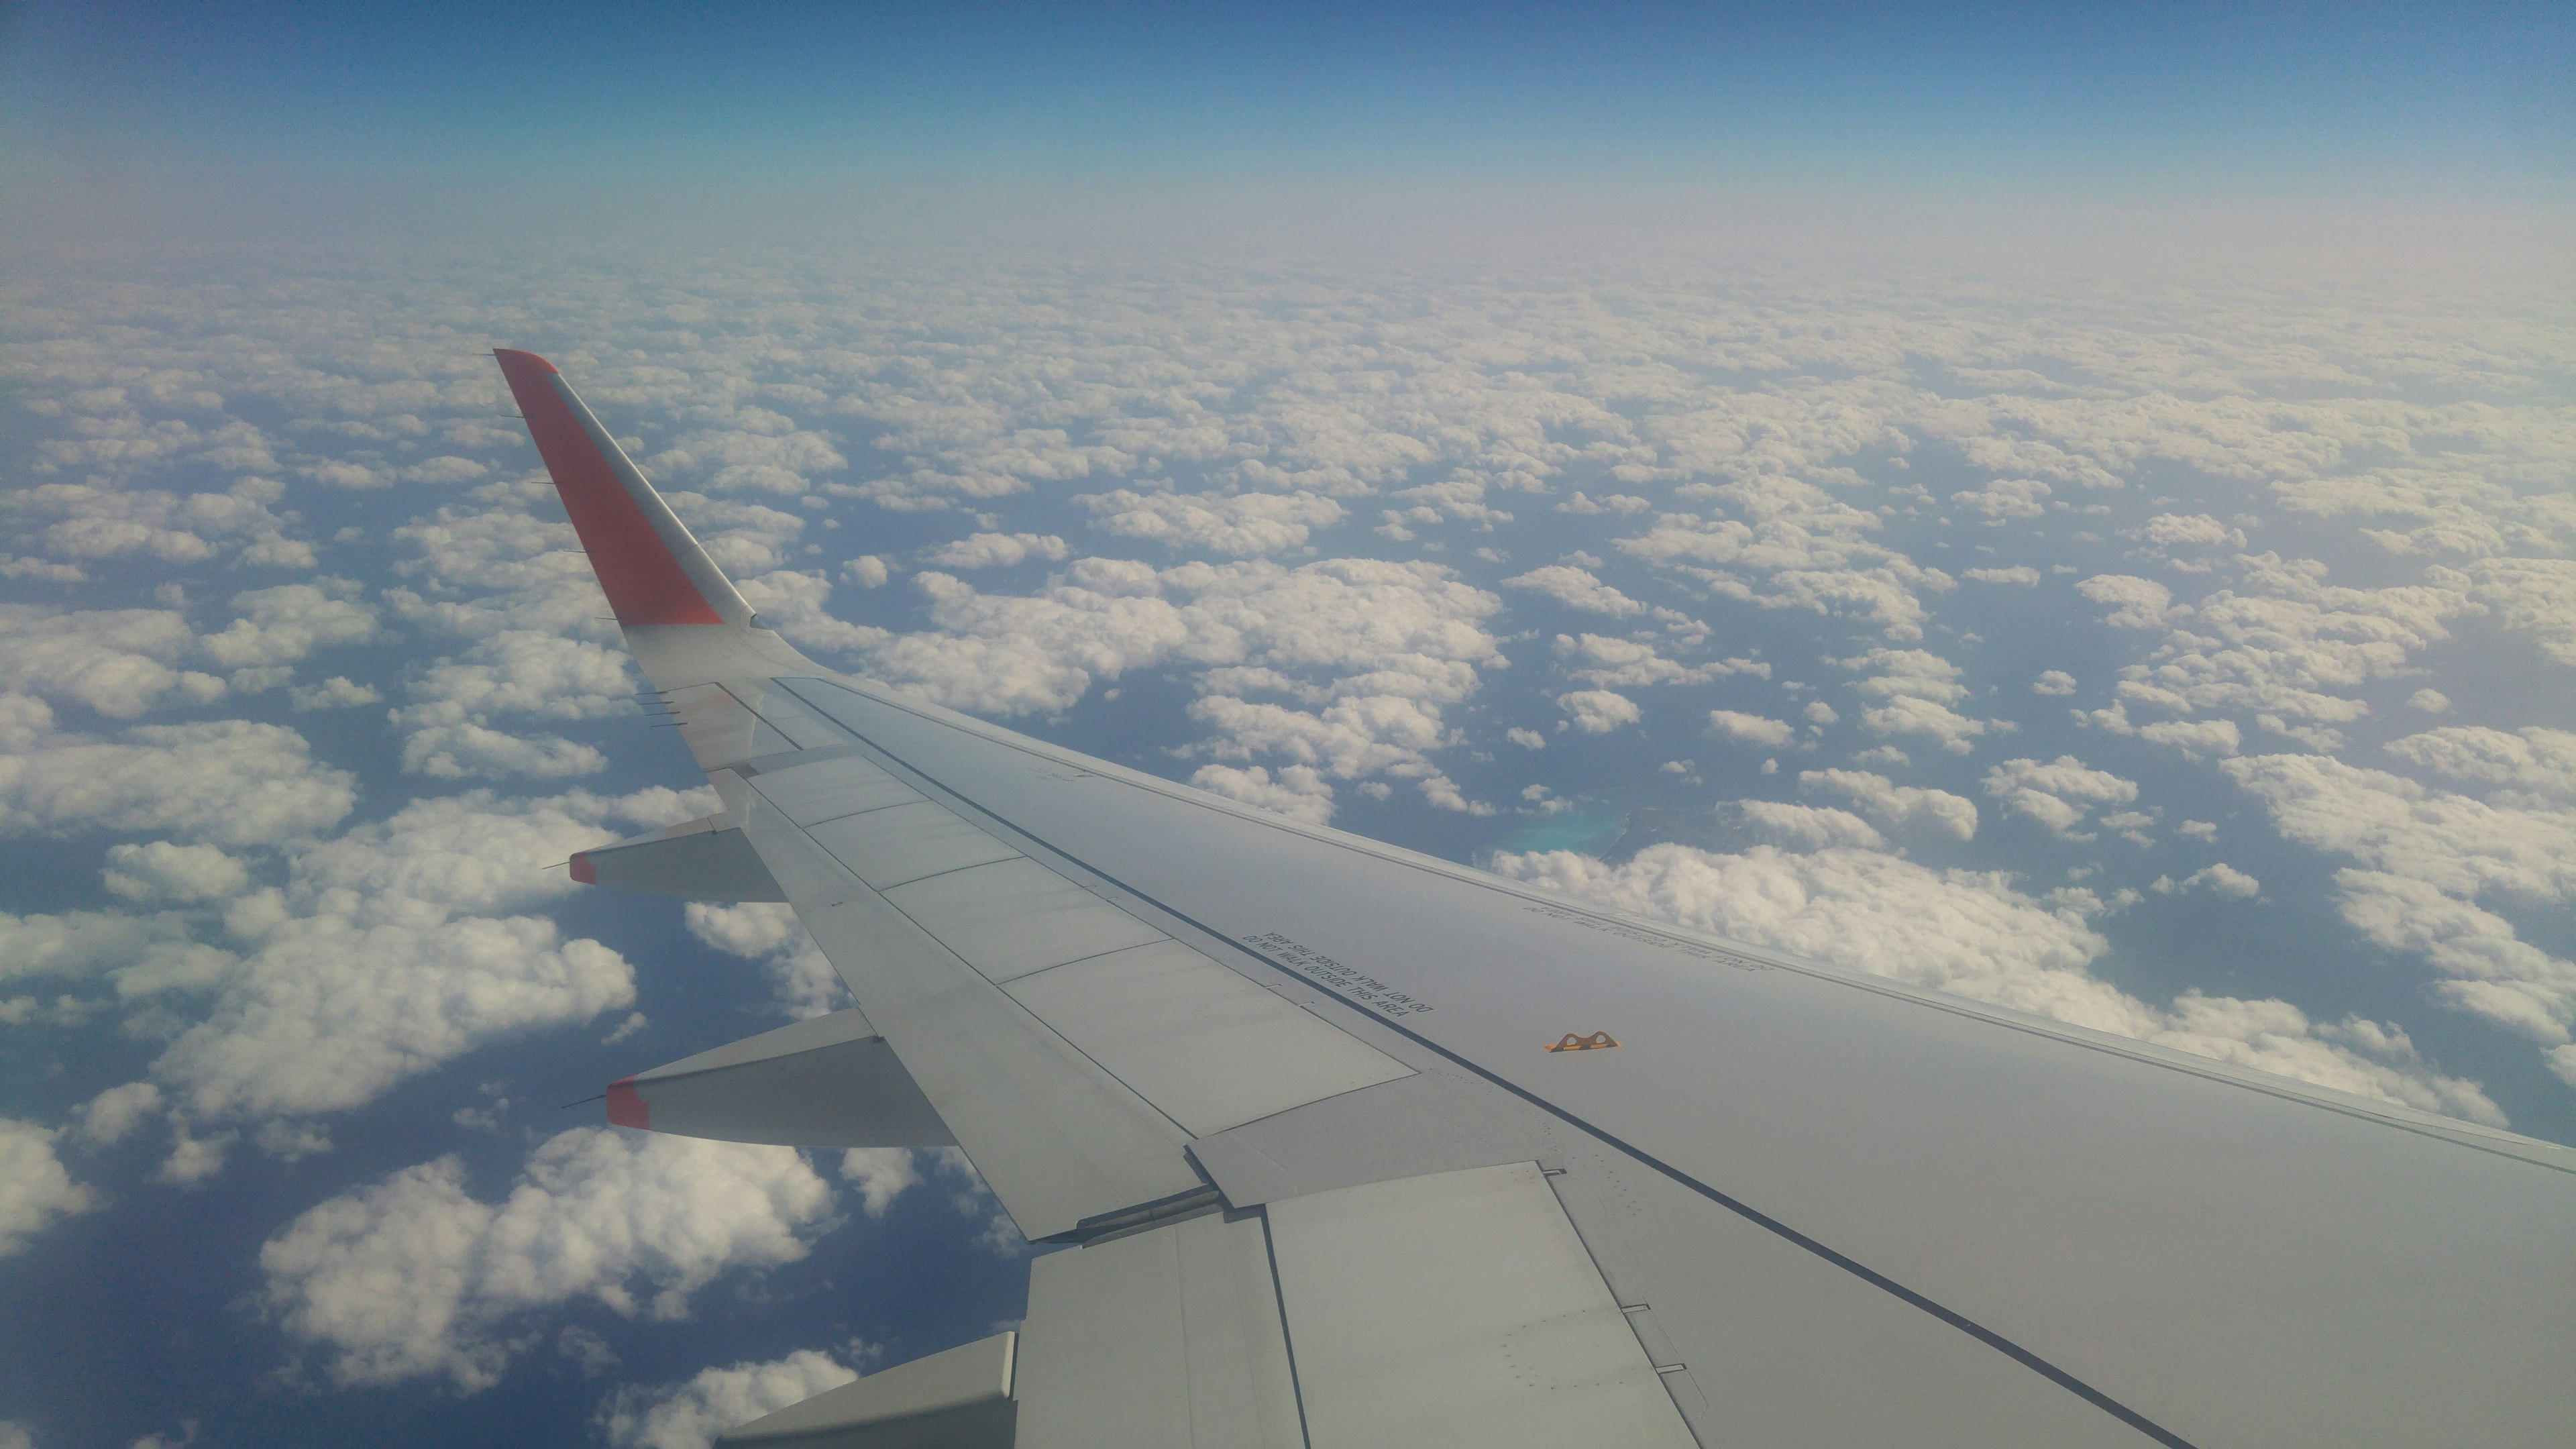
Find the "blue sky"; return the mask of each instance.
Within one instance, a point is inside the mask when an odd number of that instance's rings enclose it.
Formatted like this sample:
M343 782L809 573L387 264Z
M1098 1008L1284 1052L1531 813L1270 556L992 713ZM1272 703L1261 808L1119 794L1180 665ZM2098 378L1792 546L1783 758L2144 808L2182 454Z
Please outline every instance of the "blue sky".
M2571 19L2564 7L2540 5L1205 6L575 5L35 5L14 6L6 22L6 164L21 176L188 172L660 180L754 176L787 181L971 177L1261 184L1441 178L2051 192L2557 190L2570 168Z

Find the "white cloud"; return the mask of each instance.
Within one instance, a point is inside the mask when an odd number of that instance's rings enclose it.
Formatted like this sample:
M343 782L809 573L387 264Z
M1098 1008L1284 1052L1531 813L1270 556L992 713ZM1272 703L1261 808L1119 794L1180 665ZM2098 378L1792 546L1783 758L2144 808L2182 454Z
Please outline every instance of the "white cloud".
M871 647L891 637L882 629L849 623L832 614L827 607L832 585L823 572L780 570L753 577L737 578L737 587L761 618L799 648L820 652L857 650Z
M2168 555L2179 549L2243 548L2247 540L2241 529L2234 528L2207 514L2182 515L2166 513L2153 516L2139 533L2157 552Z
M1556 635L1552 648L1560 669L1566 676L1604 688L1623 688L1670 684L1693 684L1744 672L1767 675L1767 666L1739 658L1689 667L1660 654L1652 645L1641 641L1586 633L1579 636Z
M2469 568L2474 599L2491 609L2501 626L2530 635L2541 650L2561 665L2576 666L2576 559L2554 557L2483 559Z
M358 924L342 916L291 919L272 928L222 991L206 1019L180 1033L155 1063L153 1070L197 1116L295 1114L342 1110L366 1103L395 1083L493 1039L542 1027L577 1023L633 1001L632 972L621 956L592 940L563 941L553 922L531 917L465 918L434 926Z
M74 1182L54 1152L55 1133L30 1122L0 1117L0 1258L26 1249L31 1239L59 1218L91 1211L101 1204L96 1190Z
M67 582L89 577L89 566L117 559L181 565L212 561L231 551L233 564L311 570L317 560L310 544L286 536L291 521L271 510L285 492L274 479L242 478L223 490L176 491L120 486L107 475L80 484L46 483L0 493L0 509L19 515L25 536L55 559L69 561ZM193 449L220 466L274 467L248 424L228 424L216 437L182 426L179 448L132 447L134 439L91 439L87 457L74 457L48 443L34 471L41 476L65 466L107 466L111 472L139 472L180 461L178 455ZM113 446L125 455L111 462L98 455L97 444Z
M1786 722L1762 716L1730 710L1711 710L1708 719L1709 732L1734 742L1776 748L1789 744L1796 738L1796 728Z
M475 639L518 629L551 638L607 640L615 638L606 602L568 521L532 510L559 510L548 484L495 483L473 491L466 506L450 505L393 529L391 538L411 554L395 565L395 573L417 586L386 588L381 595L392 613L440 632Z
M1919 640L1927 613L1919 593L1942 593L1955 586L1949 575L1924 567L1870 537L1883 525L1877 515L1848 504L1815 485L1772 475L1717 484L1687 483L1677 493L1726 503L1741 517L1708 519L1693 513L1662 514L1646 533L1617 541L1617 547L1631 556L1696 578L1714 593L1771 609L1790 609L1873 622L1891 641Z
M2077 682L2073 676L2063 671L2047 669L2032 684L2032 692L2039 695L2061 697L2073 694L2077 688Z
M908 1148L865 1148L843 1150L838 1174L858 1191L863 1212L871 1219L884 1217L900 1194L924 1181L917 1153Z
M1230 496L1140 492L1122 488L1105 494L1077 496L1073 501L1092 510L1094 530L1122 537L1155 541L1176 548L1245 558L1280 553L1306 546L1312 530L1333 526L1345 518L1344 507L1330 498L1304 492L1235 494Z
M1642 719L1642 711L1633 701L1624 696L1608 690L1581 690L1558 695L1557 702L1575 727L1586 734L1605 734Z
M1832 769L1800 772L1799 779L1801 790L1831 790L1847 796L1862 810L1893 828L1918 827L1962 841L1973 838L1980 818L1976 805L1968 798L1936 789L1898 786L1887 777L1867 772Z
M2178 894L2205 887L2215 894L2236 899L2252 899L2260 893L2261 887L2258 879L2223 862L2218 862L2178 881L2169 876L2160 876L2150 888L2162 894Z
M1206 765L1192 773L1190 784L1219 795L1317 825L1328 824L1335 806L1331 785L1317 769L1289 764L1274 772L1258 765L1243 769L1219 765Z
M1196 664L1205 695L1188 712L1217 736L1202 748L1222 760L1250 763L1267 756L1348 780L1381 773L1421 781L1429 800L1446 802L1427 754L1449 742L1441 711L1475 691L1479 666L1504 662L1482 624L1501 602L1433 564L1335 558L1290 569L1273 563L1187 564L1160 571L1135 561L1077 559L1034 596L986 595L948 574L917 576L938 630L892 637L870 652L878 671L958 707L1004 713L1071 707L1097 681L1164 664ZM1306 709L1244 696L1286 692Z
M2057 836L2081 840L2093 838L2076 832L2094 806L2132 802L2139 796L2137 783L2107 772L2089 768L2069 754L2045 764L2030 758L2012 759L1989 769L1983 782L1987 793L2001 801L2004 809L2037 822Z
M240 861L211 845L180 846L164 840L140 845L125 843L109 847L103 882L111 893L142 903L209 901L238 895L249 886L249 873Z
M940 546L927 556L929 562L946 568L975 569L1016 566L1033 558L1060 562L1067 557L1069 550L1063 539L1053 535L983 533Z
M2076 585L2080 595L2107 610L2105 621L2117 627L2147 629L2163 627L2175 614L2171 590L2159 582L2134 576L2107 574L2089 577Z
M512 777L561 778L597 773L607 768L607 757L595 748L554 735L520 736L469 723L431 724L412 731L405 740L402 759L405 771L446 779L492 779Z
M178 667L195 649L196 640L180 612L137 609L60 612L28 605L0 605L0 683L9 689L77 703L114 718L134 718L173 692L202 704L225 692L220 678Z
M160 1113L165 1105L160 1089L150 1082L131 1082L106 1090L74 1110L78 1134L84 1140L97 1145L112 1145L123 1140L139 1127Z
M2010 729L2010 724L1967 717L1950 707L1970 697L1960 667L1924 650L1876 648L1856 657L1831 661L1837 666L1865 673L1852 687L1866 698L1878 701L1862 713L1861 725L1879 736L1921 735L1933 739L1947 752L1964 754L1973 750L1973 740L1996 728Z
M2125 612L2142 628L2155 618L2178 624L2147 662L2122 668L2115 712L2094 716L2097 721L2119 729L2131 704L2183 715L2221 711L2249 715L2265 729L2332 751L2341 739L2333 727L2369 716L2370 706L2347 693L2373 680L2410 674L2413 657L2449 637L2445 621L2480 608L2465 592L2465 578L2452 570L2428 569L2426 584L2360 589L2329 585L2323 564L2268 555L2240 558L2240 587L2218 591L2194 607L2150 610L2150 600L2123 595Z
M201 985L220 976L233 960L232 954L191 940L191 918L175 912L135 914L77 911L58 914L0 915L0 981L50 976L74 981L91 976L108 977L122 997L139 997L175 986Z
M2285 1001L2243 1001L2186 993L2165 1010L2156 1008L2091 975L2090 966L2108 947L2074 906L2050 907L2017 891L2005 873L1934 871L1888 854L1843 848L1796 854L1761 845L1735 856L1657 844L1620 867L1566 852L1497 856L1492 867L1504 875L1761 945L2366 1096L2501 1126L2503 1116L2475 1083L2440 1074L2421 1061L2401 1031L2358 1018L2318 1025Z
M295 688L291 694L292 707L300 713L367 705L382 702L383 695L374 686L358 684L344 676L333 676L318 684Z
M887 562L877 555L862 555L848 561L843 567L843 577L860 588L871 589L882 587L891 577Z
M1631 495L1611 494L1597 501L1579 489L1564 501L1554 506L1553 511L1568 514L1594 516L1606 514L1630 515L1651 510L1651 500Z
M549 866L618 832L606 822L671 823L702 811L704 792L647 791L618 799L575 793L543 800L500 802L481 792L416 802L380 822L291 850L288 884L240 897L225 912L226 933L244 954L219 953L210 963L175 952L157 968L118 972L126 995L179 990L212 993L200 1017L170 1038L150 1076L192 1122L310 1116L361 1106L397 1082L498 1039L582 1023L634 1000L632 970L619 954L589 939L565 940L549 919L499 913L532 906L579 888Z
M1546 742L1545 736L1537 731L1522 727L1512 727L1506 731L1506 738L1509 742L1529 750L1540 750L1545 748Z
M776 1003L787 1015L801 1019L826 1014L849 1005L848 992L837 973L786 903L747 903L730 906L691 901L683 914L689 933L712 948L762 963L771 979Z
M600 1411L595 1427L613 1449L710 1449L724 1432L856 1379L857 1372L822 1352L802 1349L778 1360L709 1368L676 1385L622 1387Z
M28 694L0 692L0 753L16 754L31 749L52 730L55 718L52 709L42 700Z
M2448 712L2452 703L2448 697L2439 691L2424 687L2413 692L2406 701L2408 707L2425 713L2438 714Z
M1971 581L2012 586L2035 586L2042 580L2038 570L2027 565L2018 566L1966 569L1961 576Z
M231 720L204 723L130 728L117 743L69 739L0 759L0 830L105 828L119 831L161 832L229 845L272 844L310 834L343 819L356 803L355 778L347 772L315 763L304 737L281 726Z
M1646 606L1602 582L1589 570L1565 565L1549 565L1503 580L1503 586L1542 593L1571 608L1621 617L1644 613Z
M847 461L828 434L800 429L785 415L755 405L724 408L700 407L722 425L696 429L677 437L672 446L639 461L656 474L717 491L748 491L793 497L814 492L810 478L847 468Z
M1990 524L2044 517L2053 490L2045 483L2035 479L1998 479L1980 489L1953 493L1950 502L1963 508L1983 515Z
M2540 791L2501 790L2493 802L2427 788L2413 780L2308 754L2233 758L2221 766L2239 786L2267 803L2275 827L2291 840L2351 858L2362 868L2337 872L2338 905L2345 918L2382 946L2419 954L2443 975L2435 989L2439 998L2551 1045L2565 1043L2576 1026L2576 965L2521 940L2510 922L2473 902L2557 903L2576 897L2576 810ZM2428 769L2519 779L2519 760L2486 756L2467 735L2495 733L2437 729L2403 752Z
M223 631L205 636L200 644L209 657L228 668L241 669L291 664L322 648L364 643L377 637L378 621L373 610L361 602L362 588L353 580L325 577L308 584L291 584L237 594L232 601L240 616Z
M625 1316L685 1317L689 1296L730 1269L767 1269L801 1259L831 1215L833 1190L795 1150L605 1129L574 1129L542 1143L505 1199L487 1203L468 1194L462 1162L452 1156L407 1169L307 1210L269 1240L260 1252L265 1302L291 1337L323 1353L332 1382L355 1387L442 1376L463 1393L490 1388L532 1339L523 1326L528 1315L581 1297Z
M2445 727L2401 738L2383 746L2386 753L2410 767L2453 783L2497 791L2499 802L2576 805L2576 732L2529 726L2511 734L2481 727Z
M1842 810L1760 800L1735 801L1724 811L1749 837L1791 851L1812 851L1833 848L1881 849L1887 843L1877 830L1857 816Z
M402 754L404 770L440 778L558 777L594 773L606 767L606 758L595 748L552 735L520 736L494 727L494 723L517 715L551 719L584 719L631 711L634 685L625 654L588 641L514 628L494 633L472 645L462 660L443 659L429 666L406 687L412 702L392 712L393 724L406 732Z
M401 475L404 481L441 486L449 486L478 482L489 476L490 469L468 458L449 455L430 458L404 468Z

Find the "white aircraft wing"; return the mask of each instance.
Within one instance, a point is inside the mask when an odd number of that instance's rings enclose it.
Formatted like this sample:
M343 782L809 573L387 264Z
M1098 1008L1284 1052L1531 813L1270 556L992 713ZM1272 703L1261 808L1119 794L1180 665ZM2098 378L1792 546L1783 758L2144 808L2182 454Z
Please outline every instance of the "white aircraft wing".
M1040 1253L1020 1329L878 1373L735 1431L736 1444L1119 1446L2564 1445L2576 1441L2576 1152L1637 919L1336 831L1303 825L1032 739L811 663L764 626L548 363L497 354L633 651L725 805L719 816L575 857L579 878L682 897L790 901L858 1005L618 1082L608 1111L622 1125L760 1142L960 1146Z

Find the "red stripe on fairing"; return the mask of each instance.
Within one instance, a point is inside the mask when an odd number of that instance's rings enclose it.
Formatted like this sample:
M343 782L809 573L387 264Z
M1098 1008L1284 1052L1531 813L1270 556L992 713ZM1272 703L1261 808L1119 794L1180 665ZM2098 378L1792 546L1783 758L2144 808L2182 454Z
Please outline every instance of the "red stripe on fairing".
M589 885L597 885L597 877L595 864L590 858L588 852L577 852L569 860L569 871L571 879L578 883Z
M543 358L523 351L495 350L496 357L615 614L621 625L718 624L725 622L695 585L559 391L557 370Z
M630 1077L611 1084L606 1091L606 1111L608 1121L613 1125L651 1131L648 1106L633 1085L635 1079Z

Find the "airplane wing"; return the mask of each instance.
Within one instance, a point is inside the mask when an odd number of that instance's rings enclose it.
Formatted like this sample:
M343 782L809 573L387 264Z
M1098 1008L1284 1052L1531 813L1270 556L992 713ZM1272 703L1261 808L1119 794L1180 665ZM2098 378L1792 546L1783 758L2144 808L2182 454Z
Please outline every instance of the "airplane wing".
M719 816L575 858L581 878L669 895L790 901L858 1005L625 1080L609 1093L610 1118L631 1127L800 1145L958 1145L1040 1253L1019 1329L880 1372L733 1432L727 1444L1069 1446L2561 1445L2576 1441L2576 1152L1625 916L1369 840L1280 818L966 717L802 658L750 609L551 365L507 350L498 358L639 663L724 803Z

